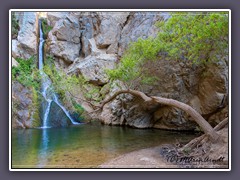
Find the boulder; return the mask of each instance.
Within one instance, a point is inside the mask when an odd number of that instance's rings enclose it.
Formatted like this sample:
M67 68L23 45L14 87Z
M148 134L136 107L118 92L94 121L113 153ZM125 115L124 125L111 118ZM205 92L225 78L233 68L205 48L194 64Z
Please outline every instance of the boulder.
M93 56L89 56L83 59L78 58L74 63L74 64L69 67L68 73L73 74L80 74L91 83L97 85L102 85L106 84L109 80L106 74L105 69L113 69L117 60L117 58L115 55L105 54L99 54L101 55Z
M201 102L201 110L202 114L206 115L211 114L217 110L222 108L226 106L228 102L227 103L228 91L229 93L228 86L228 65L226 61L222 60L221 61L210 64L200 77L201 77L201 81L199 83L199 89L198 96Z
M72 42L62 41L51 41L49 48L50 48L50 53L57 57L62 59L68 63L70 63L74 62L75 59L79 57L80 45L81 44L76 44Z
M72 42L78 44L80 43L80 37L79 24L75 22L72 22L68 19L60 19L60 20L56 22L54 28L52 30L52 34L55 35L57 40L59 41L63 41Z

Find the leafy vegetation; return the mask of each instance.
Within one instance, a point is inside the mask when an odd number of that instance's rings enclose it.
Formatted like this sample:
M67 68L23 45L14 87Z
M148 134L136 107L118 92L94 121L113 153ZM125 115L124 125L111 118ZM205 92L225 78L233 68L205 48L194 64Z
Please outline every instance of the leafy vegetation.
M47 24L47 20L46 19L42 19L41 23L42 21L42 27L43 33L45 38L47 38L48 34L52 29L52 27Z
M52 84L56 93L59 95L62 100L64 100L65 96L65 94L67 91L71 91L73 87L73 85L79 86L79 87L83 85L86 82L84 78L79 76L79 77L75 75L69 75L69 76L63 71L59 69L58 70L54 64L53 56L47 55L46 58L45 62L44 71L50 78L52 80Z
M162 52L168 52L167 56L171 58L179 59L183 59L195 63L203 63L220 60L218 59L227 55L228 51L228 14L225 12L190 12L192 13L184 12L175 12L169 20L165 23L161 22L157 24L161 31L156 38L160 44L159 49Z
M11 31L12 29L11 34L12 38L15 39L17 37L19 29L19 25L15 15L13 12L12 15L11 22L12 26Z
M159 32L155 38L151 37L144 39L139 38L137 42L132 43L121 59L121 60L116 69L107 71L112 80L120 79L131 87L132 83L143 84L150 84L156 81L156 77L151 76L149 73L148 67L146 66L147 62L151 61L153 62L160 59L180 60L196 64L201 64L210 63L218 60L228 54L228 15L224 12L175 12L171 14L171 18L164 22L162 21L157 23L156 26L159 27Z
M24 59L18 58L15 60L20 64L16 67L12 67L12 80L16 80L26 87L33 87L38 90L39 90L40 86L40 74L38 69L37 68L37 58L34 56L32 56L32 57L28 59Z
M32 126L33 127L39 127L41 126L40 113L40 97L37 90L34 88L32 88L32 101L31 112L33 112L32 119L33 117Z

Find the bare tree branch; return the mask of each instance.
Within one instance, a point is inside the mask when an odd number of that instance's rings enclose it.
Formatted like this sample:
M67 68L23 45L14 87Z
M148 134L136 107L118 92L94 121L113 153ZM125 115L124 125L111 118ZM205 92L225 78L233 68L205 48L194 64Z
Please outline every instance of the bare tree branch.
M216 141L219 137L219 136L216 132L211 126L195 109L190 106L186 104L173 99L171 99L159 97L154 96L150 97L146 95L142 92L135 90L127 89L129 90L122 90L118 91L112 96L106 100L102 102L101 106L100 104L100 109L103 109L104 105L105 105L115 99L118 95L126 93L131 94L131 95L140 97L145 101L143 102L148 102L148 105L152 103L152 104L157 103L175 107L180 109L188 113L202 129L206 135L207 135L210 137L211 141Z

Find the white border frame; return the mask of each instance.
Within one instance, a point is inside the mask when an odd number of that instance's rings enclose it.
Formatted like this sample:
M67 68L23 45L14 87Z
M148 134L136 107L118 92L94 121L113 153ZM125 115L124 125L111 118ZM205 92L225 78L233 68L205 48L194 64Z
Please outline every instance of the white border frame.
M231 171L231 10L229 9L10 9L9 12L9 171ZM11 133L12 127L11 129L12 105L12 90L11 92L12 87L11 83L12 83L11 73L12 61L12 51L11 24L11 13L15 11L28 12L47 12L51 11L54 12L62 12L66 11L73 12L81 11L90 12L104 11L109 12L131 12L135 11L140 12L147 11L158 12L191 11L214 11L218 12L221 11L225 11L229 13L229 73L228 71L229 77L229 129L228 133L229 143L229 150L228 148L229 156L229 168L227 169L180 169L182 168L176 169L147 169L149 168L143 169L103 169L99 168L87 169L66 169L62 168L54 169L18 169L12 169L11 164L12 159L11 158L11 154L12 150L11 145Z

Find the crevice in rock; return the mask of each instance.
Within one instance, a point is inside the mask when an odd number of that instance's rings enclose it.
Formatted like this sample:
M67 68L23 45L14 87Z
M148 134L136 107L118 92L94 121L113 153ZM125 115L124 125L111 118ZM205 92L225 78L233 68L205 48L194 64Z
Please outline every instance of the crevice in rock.
M123 29L131 20L134 14L134 12L131 12L127 17L125 22L122 24L121 28Z

